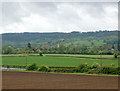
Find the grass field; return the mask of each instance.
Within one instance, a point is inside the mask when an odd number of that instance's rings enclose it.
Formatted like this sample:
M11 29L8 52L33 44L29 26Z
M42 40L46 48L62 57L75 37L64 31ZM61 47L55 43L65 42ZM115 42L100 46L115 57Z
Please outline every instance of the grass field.
M74 54L44 54L47 55L60 56L71 56L75 57L73 56L78 57L89 57L100 58L101 56L101 55L86 55ZM102 58L114 58L114 56L112 55L103 55L102 54Z
M67 57L59 57L45 56L28 56L27 58L28 62L27 64L30 64L35 63L40 66L40 65L55 66L77 66L81 63L87 63L91 65L92 64L95 62L100 63L100 61L101 59L95 59L81 58ZM6 64L17 65L26 65L26 61L26 57L3 57L2 60L2 64ZM113 62L117 67L118 65L118 61L116 60L102 59L102 63L104 65L110 66ZM112 56L108 56L106 57L110 57Z

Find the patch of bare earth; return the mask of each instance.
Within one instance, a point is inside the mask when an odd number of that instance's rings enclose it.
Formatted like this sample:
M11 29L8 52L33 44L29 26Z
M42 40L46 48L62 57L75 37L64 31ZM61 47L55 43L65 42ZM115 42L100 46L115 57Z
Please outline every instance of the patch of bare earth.
M45 73L29 72L25 72L9 71L3 71L2 73L3 89L117 89L118 87L118 77L116 76L98 76L88 75L72 74L65 74L49 73Z

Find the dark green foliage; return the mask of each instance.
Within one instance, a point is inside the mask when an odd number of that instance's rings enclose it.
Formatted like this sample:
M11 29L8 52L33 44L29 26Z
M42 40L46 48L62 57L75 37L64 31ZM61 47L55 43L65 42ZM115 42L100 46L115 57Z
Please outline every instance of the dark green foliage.
M40 71L45 72L49 72L50 70L48 66L42 66L37 70Z
M52 72L56 72L69 73L75 73L77 71L74 69L67 69L63 68L65 69L59 69L61 68L57 69L59 68L51 70Z
M118 53L114 53L114 58L117 58L118 57Z
M10 46L6 47L3 47L2 49L2 53L5 54L14 54L15 52L15 50Z
M113 67L115 67L115 64L113 63L110 65Z
M84 73L82 72L87 72L90 67L87 63L82 63L84 64L80 64L76 69L77 73L78 72Z
M78 45L83 46L83 45L86 46L100 46L104 44L117 44L118 35L118 31L98 31L96 32L85 32L79 33L79 32L63 33L55 33L57 32L51 33L10 33L2 34L2 39L4 42L3 41L3 46L14 46L16 48L22 48L26 46L28 40L32 45L36 45L34 46L42 45L40 46L45 45L52 46L53 47L58 45L58 43L63 44L66 46L72 45L72 44L76 46ZM65 40L62 40L63 39Z
M118 74L118 69L114 67L107 67L105 66L101 68L101 73L106 74Z
M97 68L101 67L100 66L98 63L94 63L91 67L92 69Z
M31 43L28 43L27 47L31 49Z
M40 50L43 54L81 54L98 55L100 54L105 55L113 55L115 51L116 52L119 45L117 44L118 42L118 37L117 39L118 31L106 31L88 32L81 32L83 33L75 32L76 31L69 33L14 33L2 34L2 38L4 42L3 43L2 53L5 54L15 54L27 52L28 53L39 53ZM114 57L117 58L117 54L115 54ZM25 41L29 41L29 43L27 42ZM7 47L10 46L12 47Z
M51 67L49 68L50 72L54 72L69 73L81 73L96 74L109 74L118 75L120 73L120 69L115 67L100 66L98 63L94 63L92 66L92 67L89 65L85 63L84 63L82 64L81 64L77 67L61 67L63 68L59 67ZM48 72L48 68L47 67L43 67L43 68L44 69L39 71Z
M96 46L92 47L82 46L78 45L78 46L73 45L69 45L68 47L62 44L60 45L58 46L60 47L54 46L56 47L49 47L46 45L42 46L38 48L34 46L33 48L33 45L31 49L27 47L23 48L17 48L17 49L10 47L11 48L7 47L3 47L2 50L3 48L2 53L5 54L14 54L12 53L17 54L28 53L30 54L31 52L31 54L35 53L39 53L41 57L43 53L44 54L80 54L95 55L101 55L99 54L106 55L113 55L114 53L113 49L112 51L112 46L107 44L106 44L102 46ZM118 56L117 54L114 55ZM102 48L102 52L101 50Z
M29 65L25 68L28 70L32 70L30 71L34 70L37 70L38 68L39 67L35 64L30 64L32 65Z
M77 67L69 66L51 66L48 68L55 69L53 68L57 69L55 68L66 69L73 69Z
M118 75L120 76L120 67L119 67L115 70L118 71Z
M88 69L88 72L86 73L91 74L100 74L101 72L101 67L96 68Z
M42 52L39 52L39 56L43 56Z
M33 64L28 66L27 67L25 66L13 65L9 65L11 69L12 68L25 68L26 67L26 69L32 71L36 70L37 72L37 70L41 72L51 72L66 73L81 73L96 74L107 74L116 75L120 75L120 67L111 66L107 67L109 66L99 66L99 64L95 63L91 66L87 64L81 64L77 67L57 67L53 66L55 67L51 66L52 67L44 66L40 66L39 68L35 65L37 64ZM2 67L7 67L7 65L2 65Z

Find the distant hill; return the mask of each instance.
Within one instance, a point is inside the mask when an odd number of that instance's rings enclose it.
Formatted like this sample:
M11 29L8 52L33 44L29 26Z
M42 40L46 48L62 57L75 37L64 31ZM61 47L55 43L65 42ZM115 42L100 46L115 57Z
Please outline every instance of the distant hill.
M55 32L51 33L35 33L37 32L33 33L28 32L22 33L6 33L2 34L2 43L3 41L2 45L5 46L11 46L17 48L21 48L26 46L29 41L32 45L38 46L47 45L52 47L53 46L57 46L59 44L63 44L67 46L69 45L73 45L88 46L99 46L105 44L116 44L118 40L118 31L105 31L89 32L83 32L81 33L79 32L74 31L70 33Z

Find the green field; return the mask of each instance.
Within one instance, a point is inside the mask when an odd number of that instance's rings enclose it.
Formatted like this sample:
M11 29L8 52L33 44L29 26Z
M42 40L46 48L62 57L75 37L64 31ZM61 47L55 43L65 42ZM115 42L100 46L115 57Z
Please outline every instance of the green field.
M97 59L83 58L66 57L59 57L45 56L28 56L27 59L28 59L28 63L27 64L30 64L35 63L40 66L40 65L55 66L77 66L81 63L87 63L91 65L92 64L95 62L100 63L101 59ZM26 57L3 57L2 60L2 64L17 65L26 65L26 61ZM118 65L118 61L116 60L106 59L102 59L102 64L105 65L110 66L113 62L117 67ZM107 57L109 57L108 55Z
M86 55L74 54L44 54L47 55L53 56L51 55L56 56L71 56L75 57L73 56L78 57L86 57L99 58L102 56L102 58L114 58L114 56L112 55Z

